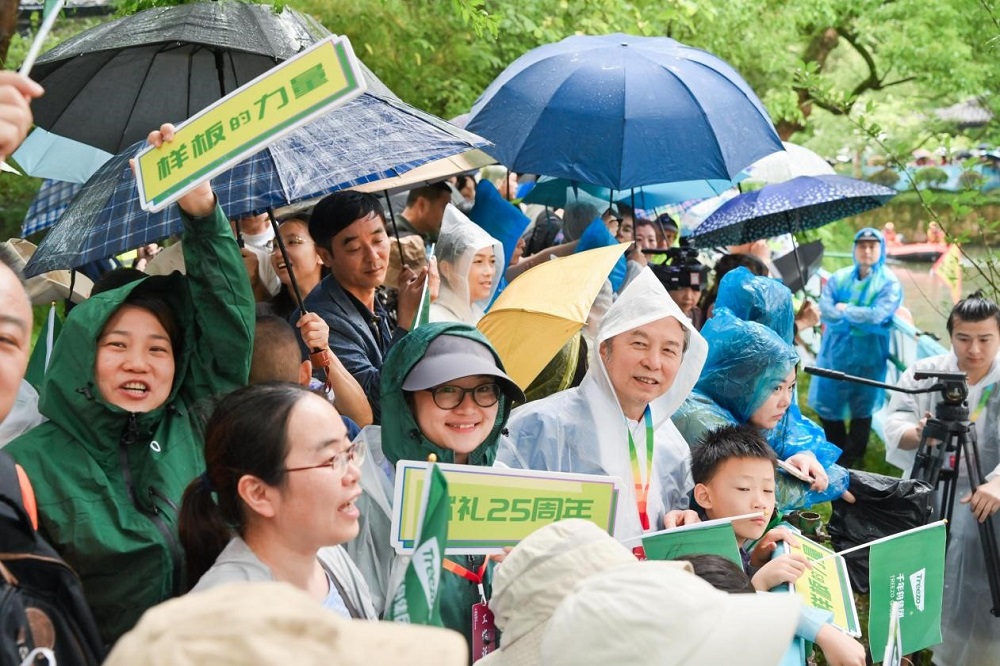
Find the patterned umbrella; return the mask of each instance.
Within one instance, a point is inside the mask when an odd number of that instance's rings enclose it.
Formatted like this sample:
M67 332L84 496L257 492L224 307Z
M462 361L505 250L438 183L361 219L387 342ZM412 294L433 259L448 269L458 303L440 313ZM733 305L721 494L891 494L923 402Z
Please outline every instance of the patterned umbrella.
M54 225L59 219L81 188L82 184L50 179L43 181L30 206L22 223L21 234L23 238Z
M372 191L421 184L494 162L481 149L491 145L487 141L400 101L368 70L369 91L344 106L325 114L213 179L212 184L223 210L232 218L322 196L338 190L351 188ZM134 177L127 162L145 143L133 144L102 166L89 180L39 246L25 270L27 277L58 268L72 268L162 239L180 231L181 225L177 206L170 206L158 213L148 213L140 208Z
M880 207L897 194L895 190L880 185L842 176L802 176L780 183L767 185L758 190L741 194L726 202L700 224L690 237L692 246L702 248L743 244L757 240L817 228L834 221Z

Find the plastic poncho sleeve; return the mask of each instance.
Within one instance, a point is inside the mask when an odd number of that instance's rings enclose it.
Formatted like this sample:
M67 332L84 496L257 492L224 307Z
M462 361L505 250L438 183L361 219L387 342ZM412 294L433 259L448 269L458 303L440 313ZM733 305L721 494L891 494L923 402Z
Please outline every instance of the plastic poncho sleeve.
M202 218L191 218L182 212L183 230L183 247L188 283L194 308L197 344L191 351L191 361L185 381L185 389L194 400L247 384L255 326L255 302L240 252L226 216L218 204L213 214Z
M895 312L899 307L902 301L902 290L899 281L894 279L885 282L881 287L873 303L869 306L862 306L849 304L843 312L843 318L855 325L867 325L881 326L892 319Z

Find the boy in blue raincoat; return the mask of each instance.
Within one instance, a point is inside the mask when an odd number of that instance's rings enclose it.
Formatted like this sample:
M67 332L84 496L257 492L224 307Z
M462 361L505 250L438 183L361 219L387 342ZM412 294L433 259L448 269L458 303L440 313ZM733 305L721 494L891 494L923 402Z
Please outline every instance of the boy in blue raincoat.
M825 329L816 363L818 367L884 382L889 353L892 316L902 303L902 290L899 281L885 265L885 242L882 233L872 228L864 228L857 233L854 240L854 266L839 270L829 279L823 289L820 301L821 314ZM871 428L872 416L882 394L879 388L819 377L813 377L807 402L819 415L828 440L844 450L838 463L850 468L864 456Z

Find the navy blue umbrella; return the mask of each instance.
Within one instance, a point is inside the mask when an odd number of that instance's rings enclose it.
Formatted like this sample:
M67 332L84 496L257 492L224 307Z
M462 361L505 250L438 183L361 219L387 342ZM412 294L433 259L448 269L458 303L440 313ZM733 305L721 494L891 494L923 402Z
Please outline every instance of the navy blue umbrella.
M322 196L338 190L350 188L372 191L418 185L493 162L482 150L490 142L401 102L367 71L368 92L295 131L211 180L222 209L232 218ZM157 214L141 210L134 177L127 163L146 142L142 140L116 155L93 175L40 244L24 271L28 277L58 268L74 268L169 236L182 230L177 206L169 206Z
M764 106L739 74L718 57L667 38L615 34L603 36L576 36L531 50L506 68L474 104L467 128L496 144L488 152L513 171L548 175L619 190L653 184L706 179L732 180L745 166L783 148Z
M898 193L894 190L877 184L837 175L820 176L800 176L784 182L764 186L760 189L738 195L722 205L701 223L688 238L693 246L701 248L743 244L757 240L821 227L828 223L882 206Z

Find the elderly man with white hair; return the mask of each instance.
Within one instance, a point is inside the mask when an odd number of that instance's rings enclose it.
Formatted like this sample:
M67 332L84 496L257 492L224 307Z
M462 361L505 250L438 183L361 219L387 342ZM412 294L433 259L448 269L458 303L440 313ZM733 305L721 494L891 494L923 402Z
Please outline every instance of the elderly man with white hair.
M647 267L628 285L602 320L588 372L580 385L515 409L509 423L510 440L502 442L496 462L517 468L618 476L624 483L617 510L615 536L623 540L652 530L697 520L688 510L688 493L692 489L690 448L670 419L697 381L707 355L707 344Z

